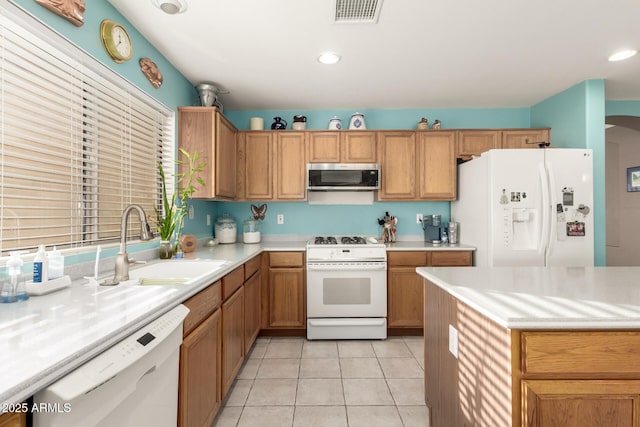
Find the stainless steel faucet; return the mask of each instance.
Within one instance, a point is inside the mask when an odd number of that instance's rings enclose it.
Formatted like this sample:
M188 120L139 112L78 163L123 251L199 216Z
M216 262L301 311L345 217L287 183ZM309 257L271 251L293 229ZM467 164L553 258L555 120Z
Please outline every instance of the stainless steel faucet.
M140 205L133 204L126 207L121 218L120 241L120 250L116 256L115 265L115 272L113 280L114 284L129 279L129 267L130 261L126 249L126 241L129 215L132 210L136 210L138 213L141 226L140 235L140 239L144 241L149 240L153 237L149 226L146 219L146 214L144 210Z

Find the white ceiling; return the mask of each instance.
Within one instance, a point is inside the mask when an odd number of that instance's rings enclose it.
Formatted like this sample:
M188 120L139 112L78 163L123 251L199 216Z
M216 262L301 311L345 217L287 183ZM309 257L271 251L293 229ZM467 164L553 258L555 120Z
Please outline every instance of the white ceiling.
M528 107L586 79L605 79L606 100L640 100L640 55L615 64L607 61L609 55L622 48L640 49L640 1L636 0L459 0L447 1L409 0L384 0L378 24L333 24L332 0L188 0L187 12L169 16L152 5L152 0L109 0L152 44L194 84L205 81L212 82L231 93L218 97L226 109L363 109ZM315 58L326 49L342 54L342 61L332 66L320 65Z

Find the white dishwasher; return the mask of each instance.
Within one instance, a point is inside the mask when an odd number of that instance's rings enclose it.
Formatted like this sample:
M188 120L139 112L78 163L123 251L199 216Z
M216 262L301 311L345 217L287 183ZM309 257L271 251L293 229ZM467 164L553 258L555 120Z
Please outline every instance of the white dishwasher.
M179 305L173 309L115 345L34 396L34 404L48 404L60 410L34 413L34 427L40 427L115 427L175 427L177 422L179 358L179 348L182 341L182 323L189 311L185 306Z

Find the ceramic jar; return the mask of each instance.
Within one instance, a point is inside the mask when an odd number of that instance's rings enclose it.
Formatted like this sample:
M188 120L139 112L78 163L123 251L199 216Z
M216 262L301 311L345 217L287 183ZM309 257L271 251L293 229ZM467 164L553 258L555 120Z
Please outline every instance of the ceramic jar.
M351 117L349 125L349 129L352 130L362 130L366 129L366 127L364 119L364 115L358 112L355 112Z
M342 124L341 119L336 116L334 116L334 117L330 119L328 129L331 130L341 130L342 128Z

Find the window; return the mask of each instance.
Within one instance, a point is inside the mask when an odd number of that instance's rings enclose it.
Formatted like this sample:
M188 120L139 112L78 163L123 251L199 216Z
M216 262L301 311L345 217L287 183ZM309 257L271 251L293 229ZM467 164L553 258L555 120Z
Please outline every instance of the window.
M61 37L17 11L11 9L3 1L0 5L0 249L3 256L10 250L35 248L38 244L55 245L59 247L81 247L119 239L121 213L127 205L134 203L142 205L148 215L154 215L154 206L161 208L161 184L156 165L161 162L166 171L173 171L174 113ZM132 236L140 227L133 215L130 226Z

